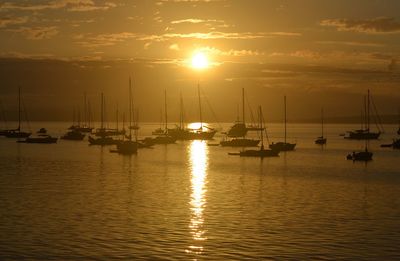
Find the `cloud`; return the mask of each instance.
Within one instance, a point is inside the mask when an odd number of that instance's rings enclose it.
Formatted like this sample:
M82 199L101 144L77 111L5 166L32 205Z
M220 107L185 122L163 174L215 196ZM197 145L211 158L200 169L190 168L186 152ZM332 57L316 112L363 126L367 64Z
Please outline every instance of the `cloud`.
M223 20L207 19L208 20L200 19L184 19L180 20L177 20L171 21L171 24L175 24L188 23L193 23L195 24L200 23L213 22L224 23L224 21Z
M181 50L180 49L178 44L173 44L169 46L169 49L177 51Z
M370 47L384 47L385 45L386 44L374 43L364 42L346 41L319 41L315 42L318 44L331 45L342 45L353 46Z
M56 0L52 1L49 1L43 4L18 4L11 2L6 2L0 5L0 10L10 10L33 11L39 11L43 10L56 9L67 8L68 11L74 11L79 12L83 11L106 10L116 6L116 4L111 2L106 2L102 5L98 5L92 0Z
M318 52L313 51L309 50L296 50L298 51L288 52L290 53L278 52L274 52L269 55L272 57L288 57L303 58L314 59L318 59L322 57L322 55Z
M89 35L84 35L82 34L76 35L75 39L80 41L75 42L83 46L92 48L106 46L111 46L129 39L133 39L138 37L138 35L134 33L128 32L120 32L122 33L102 34L93 36Z
M58 31L57 27L53 26L50 26L46 27L23 27L16 29L11 29L7 31L23 34L22 35L26 38L32 40L38 40L49 39L58 34L59 31Z
M54 54L46 53L29 53L31 54L25 53L12 51L10 52L4 52L0 53L0 58L8 58L27 59L54 59L55 57L55 55Z
M10 25L22 24L26 23L29 19L28 17L3 17L5 18L0 18L0 28L8 27Z
M343 19L328 19L320 21L320 25L325 26L335 27L339 31L350 31L362 33L376 34L379 33L400 33L400 23L396 22L394 18L382 17L378 17L376 18L367 20L367 19L363 20Z
M139 40L146 40L163 41L168 40L173 38L190 39L239 39L243 40L248 39L254 39L269 38L277 36L297 36L302 35L297 33L288 33L284 34L281 32L278 33L274 32L267 33L265 32L228 32L230 33L224 32L215 31L207 33L168 33L160 35L145 35L139 38Z
M268 38L272 38L280 36L298 36L301 34L293 33L260 32L256 33L250 32L240 32L242 33L234 32L227 33L225 32L214 31L207 33L166 33L158 35L152 35L128 32L113 33L96 35L88 34L80 34L75 36L74 38L77 44L87 47L92 48L107 46L112 46L124 41L134 39L140 41L144 41L148 42L144 45L144 49L148 49L153 42L166 42L175 39L192 39L215 40L215 39L246 40Z
M256 56L265 55L265 53L261 52L260 52L257 50L246 50L244 49L240 50L232 49L225 51L212 47L204 47L197 50L215 55L226 56L237 56L235 57L242 56Z
M223 2L227 0L161 0L161 2L168 3L183 3L187 2L185 3L198 2L203 2L207 3L212 2Z

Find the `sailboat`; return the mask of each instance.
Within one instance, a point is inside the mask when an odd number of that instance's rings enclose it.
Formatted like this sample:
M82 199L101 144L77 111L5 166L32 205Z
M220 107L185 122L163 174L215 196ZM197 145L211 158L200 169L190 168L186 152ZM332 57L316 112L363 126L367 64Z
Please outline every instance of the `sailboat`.
M368 161L372 160L373 153L368 150L370 136L368 135L369 133L370 119L370 92L368 89L368 92L366 106L364 106L366 115L366 127L365 144L365 149L366 150L357 152L353 151L352 153L347 155L347 159L349 160L358 161Z
M261 140L253 139L249 139L245 137L249 129L247 127L245 121L245 109L244 92L244 88L242 88L242 122L238 121L233 125L227 133L227 137L232 137L232 139L226 140L221 141L220 144L221 146L242 147L254 147L258 145L260 141Z
M137 154L138 147L137 136L136 134L135 137L135 141L132 140L132 112L133 108L132 103L132 95L131 82L131 78L129 78L129 129L129 133L128 140L125 140L125 135L123 136L123 140L116 144L117 146L116 150L112 150L109 152L115 152L121 154L128 155ZM137 131L137 129L134 130Z
M85 134L77 130L73 129L71 130L70 130L65 134L62 136L61 135L61 139L68 140L83 140L85 136Z
M368 126L366 122L370 120L366 118L370 116L369 113L370 113L368 108L368 115L367 117L367 112L363 115L365 116L364 123L365 127L361 126L361 128L356 130L351 131L347 131L348 135L347 135L343 138L348 139L362 140L369 139L377 139L380 137L381 131L382 126L380 127L377 123L376 125L378 129L378 132L371 132L369 124ZM364 95L364 111L367 111L365 107L370 106L370 101L371 99L370 94L368 89L368 97L366 98ZM366 99L369 99L368 100L368 106L367 104Z
M119 130L119 114L118 107L117 105L116 114L116 128L102 128L97 130L94 134L94 135L99 137L104 136L112 136L125 135L125 129Z
M172 129L168 129L168 134L174 138L178 140L212 140L217 131L213 129L203 125L202 118L202 111L201 102L200 91L200 87L199 83L197 87L198 87L199 111L200 126L198 129L194 129L186 128L183 125L183 110L182 112L183 107L182 98L181 99L181 111L180 124L181 125L176 128ZM208 130L204 130L204 128L206 129Z
M316 141L315 139L315 144L322 145L326 144L327 139L324 136L324 112L322 108L321 110L321 136L317 137Z
M160 132L158 128L155 133L157 134L152 134L157 136L155 137L148 137L143 140L143 143L148 145L161 144L172 144L176 142L177 138L170 135L169 136L168 129L168 122L167 103L167 93L165 89L164 94L164 98L165 124L165 128L163 129L162 130L160 126L161 132Z
M284 141L270 144L269 146L272 150L279 151L291 151L295 149L296 143L288 143L287 140L287 125L286 106L286 96L284 96Z
M16 142L23 143L33 143L44 144L48 144L57 143L58 138L57 137L53 137L49 135L45 134L42 134L35 137L30 136L30 137L25 138L25 140L19 140Z
M104 95L105 94L101 93L101 127L95 131L99 134L95 134L95 136L99 136L99 138L97 138L90 136L88 138L90 146L91 145L102 145L100 146L109 145L113 145L118 143L119 141L110 137L105 134L104 121L104 117L105 111L104 106L105 108L105 102Z
M243 150L238 153L227 153L230 155L238 155L241 157L258 157L262 158L267 157L274 157L279 156L279 151L271 149L265 149L264 146L264 141L263 136L265 129L263 126L263 116L261 106L259 106L259 127L261 139L261 144L260 149L256 150Z
M19 87L18 90L18 127L17 129L7 130L5 134L4 135L8 138L26 138L30 136L31 134L31 132L25 132L21 131L21 87Z
M79 107L78 110L77 116L78 120L76 124L75 121L75 111L74 109L73 116L73 124L67 129L72 130L74 130L85 133L91 133L93 129L93 127L91 127L91 114L90 103L88 102L86 92L84 92L84 104L83 123L81 126L80 115L81 117Z

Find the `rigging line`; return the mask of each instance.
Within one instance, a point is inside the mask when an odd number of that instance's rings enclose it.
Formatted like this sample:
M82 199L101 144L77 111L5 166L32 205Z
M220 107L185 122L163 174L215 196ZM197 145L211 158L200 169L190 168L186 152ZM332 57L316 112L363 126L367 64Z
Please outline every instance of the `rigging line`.
M216 113L214 111L208 98L205 94L203 90L201 90L201 92L207 103L207 104L209 107L214 118L215 118L216 122L220 129L222 129L222 126L216 115Z
M245 99L247 103L249 109L251 121L251 125L255 125L255 120L252 108L250 105L250 103L248 99L247 95L245 95Z
M264 127L264 130L263 130L265 134L268 145L270 144L269 138L268 136L267 129L265 121L264 114L262 114L262 119Z
M380 117L375 103L373 97L372 99L372 95L370 99L371 100L371 104L372 103L376 118L377 118L378 123L376 123L380 132L381 130L383 134L385 132L382 122L381 117Z
M24 100L22 98L22 103L23 109L25 116L25 118L27 122L28 130L31 131L32 131L29 120L28 115L25 104Z

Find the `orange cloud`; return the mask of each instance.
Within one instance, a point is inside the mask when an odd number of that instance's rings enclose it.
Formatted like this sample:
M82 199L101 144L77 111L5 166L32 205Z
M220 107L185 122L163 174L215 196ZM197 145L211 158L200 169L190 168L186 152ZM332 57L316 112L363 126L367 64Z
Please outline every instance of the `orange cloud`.
M400 23L396 22L394 18L382 17L377 17L379 18L361 20L345 19L328 19L320 21L320 25L325 26L335 27L339 31L350 31L362 33L400 33Z
M49 39L58 34L59 31L58 31L57 27L53 26L48 26L50 27L22 27L18 29L11 29L7 31L23 34L22 35L26 38L32 40L38 40Z
M68 11L83 11L106 10L116 6L116 4L111 2L107 2L102 5L98 5L92 0L56 0L54 1L50 1L46 3L42 4L18 4L11 2L6 2L0 5L0 10L11 10L34 11L38 11L52 9L56 9L67 8Z

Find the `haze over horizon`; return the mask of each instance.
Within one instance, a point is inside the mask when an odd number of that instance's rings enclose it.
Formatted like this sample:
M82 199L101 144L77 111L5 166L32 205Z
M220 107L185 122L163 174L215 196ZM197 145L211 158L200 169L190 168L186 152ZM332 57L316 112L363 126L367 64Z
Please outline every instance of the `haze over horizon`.
M167 88L170 120L178 121L179 96L182 91L189 120L197 120L197 100L196 85L199 80L204 94L220 121L232 122L236 119L241 97L241 88L245 88L248 101L252 106L263 105L267 121L281 121L284 94L288 95L289 121L319 118L321 106L325 108L327 117L359 116L363 97L370 88L380 114L394 115L398 113L400 74L398 60L400 56L400 1L338 1L332 2L310 1L251 1L207 0L103 1L81 0L53 0L48 1L0 1L0 99L11 118L15 115L18 86L22 86L24 100L31 118L37 120L71 120L72 110L83 106L83 93L87 92L93 112L98 115L101 91L105 93L108 113L113 116L118 102L119 110L125 110L129 76L133 78L135 102L140 111L140 121L158 121L164 98L163 90ZM191 58L197 51L207 55L211 66L202 70L194 70L190 65ZM215 121L212 115L206 111L205 121Z

